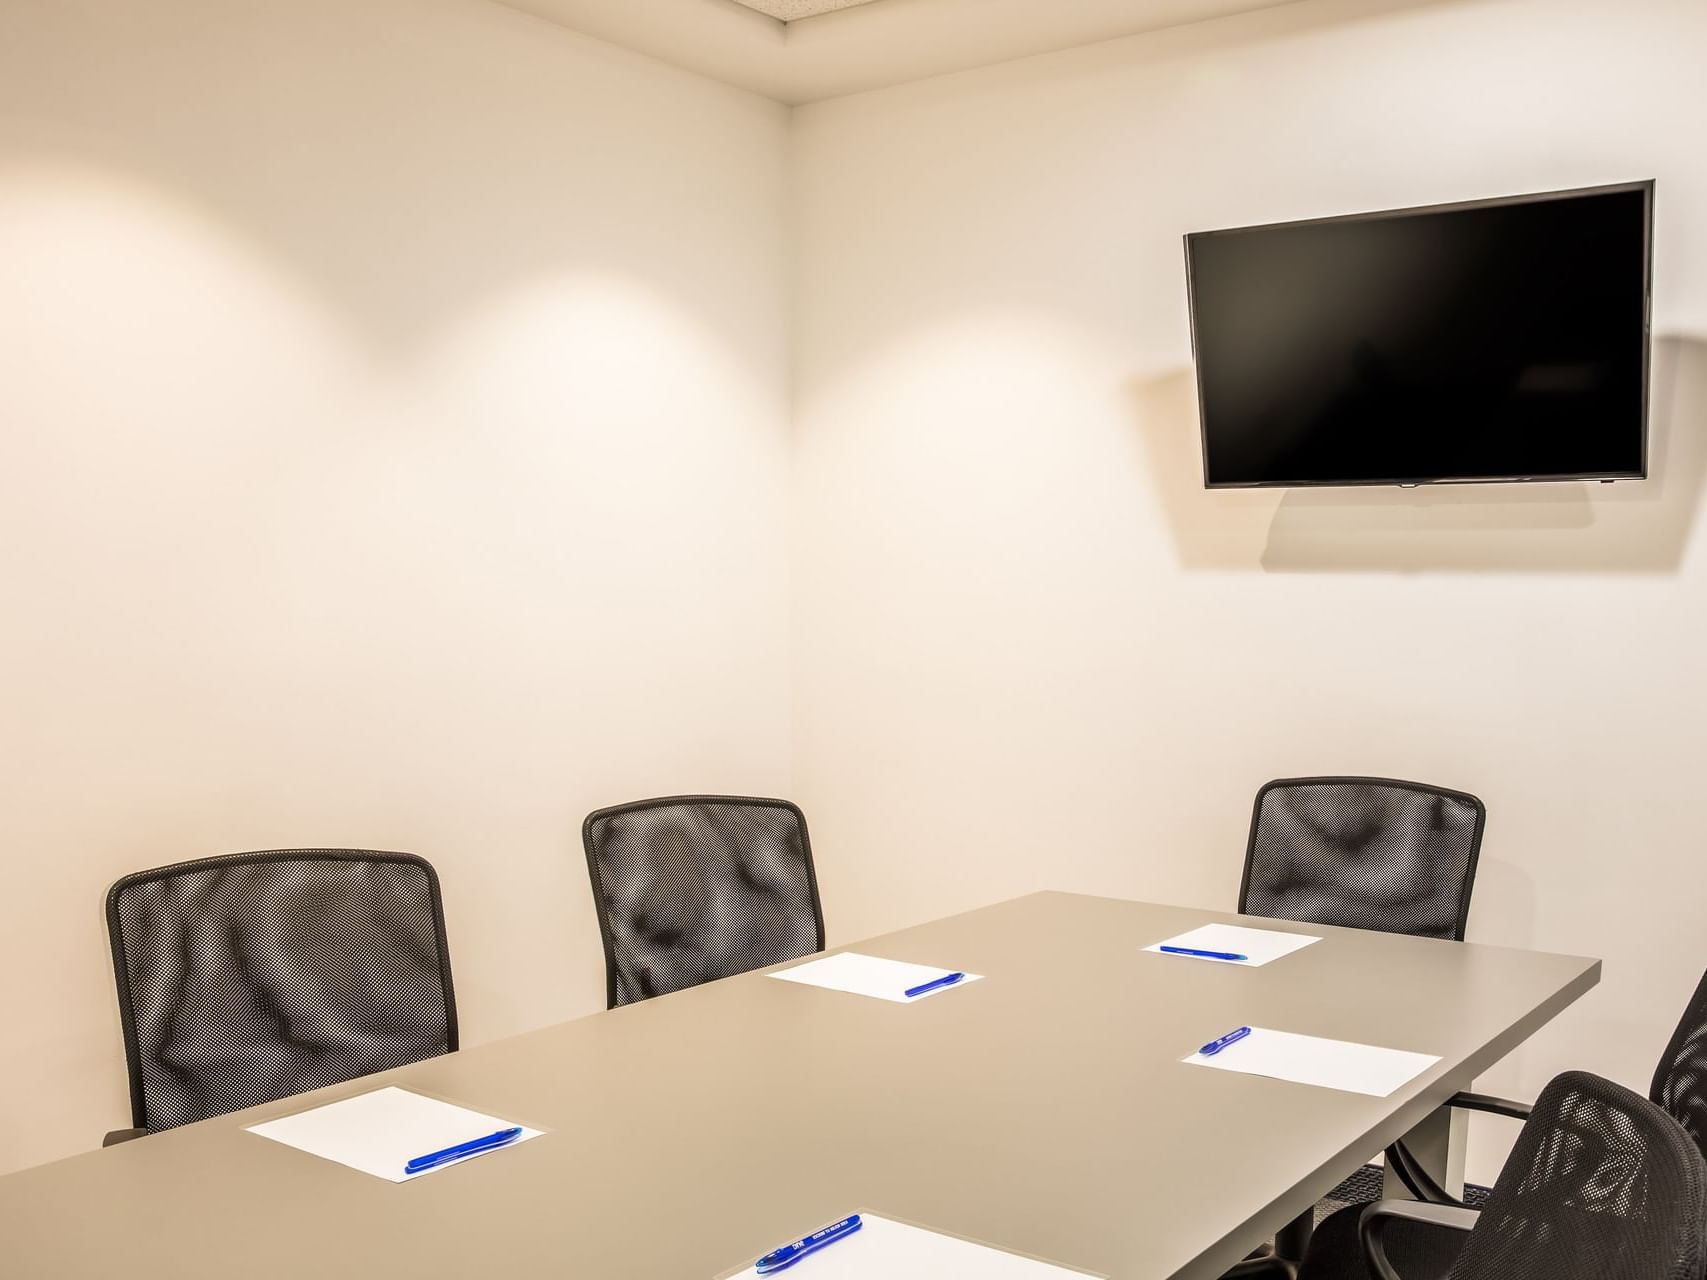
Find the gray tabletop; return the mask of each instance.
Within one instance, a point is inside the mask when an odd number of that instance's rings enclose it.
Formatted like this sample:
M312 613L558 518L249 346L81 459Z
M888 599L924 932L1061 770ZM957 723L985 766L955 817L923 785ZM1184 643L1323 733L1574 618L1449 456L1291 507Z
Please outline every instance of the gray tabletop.
M0 1178L0 1273L21 1277L474 1277L707 1280L859 1207L1120 1280L1213 1277L1598 982L1598 960L1268 921L1246 923L1323 935L1324 941L1257 969L1173 959L1140 948L1229 914L1046 892L892 934L845 949L982 973L987 979L907 1006L747 975ZM404 1184L392 1184L244 1132L242 1126L371 1089L387 1082L550 1131L544 1138ZM1386 1099L1183 1065L1183 1054L1243 1022L1430 1053L1442 1061Z

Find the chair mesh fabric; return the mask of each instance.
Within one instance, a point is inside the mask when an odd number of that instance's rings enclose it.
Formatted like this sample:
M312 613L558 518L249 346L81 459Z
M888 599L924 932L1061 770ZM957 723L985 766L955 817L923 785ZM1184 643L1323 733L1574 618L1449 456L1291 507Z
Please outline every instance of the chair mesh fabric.
M1675 1118L1693 1138L1707 1156L1707 975L1703 975L1656 1069L1650 1092L1651 1100Z
M1256 802L1239 906L1241 914L1458 940L1463 937L1483 827L1483 806L1474 796L1413 783L1368 777L1277 780L1261 789Z
M1701 1280L1707 1260L1702 1240L1707 1231L1707 1164L1689 1136L1665 1112L1629 1090L1588 1073L1568 1072L1556 1078L1542 1093L1449 1275L1452 1280Z
M647 801L600 810L585 820L584 841L606 951L608 1004L615 1007L811 954L823 947L823 923L805 820L796 806L777 800L696 796Z
M291 850L205 859L125 877L108 894L108 918L131 1080L134 1123L162 1130L455 1050L456 1023L438 882L429 864L410 855L336 850Z

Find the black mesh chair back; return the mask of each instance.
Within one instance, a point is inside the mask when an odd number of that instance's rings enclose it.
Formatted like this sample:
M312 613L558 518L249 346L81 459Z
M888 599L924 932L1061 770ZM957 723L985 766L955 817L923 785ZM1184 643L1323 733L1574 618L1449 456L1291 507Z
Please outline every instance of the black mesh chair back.
M165 1129L445 1053L457 1048L457 1026L439 886L431 865L414 855L343 850L287 850L214 857L133 874L118 881L108 893L107 911L130 1078L134 1123L140 1128Z
M1703 1153L1707 1156L1707 974L1703 975L1656 1069L1650 1092L1650 1099L1669 1113L1687 1130Z
M597 810L584 821L583 836L607 963L607 1002L611 1008L810 954L824 947L823 919L805 819L798 807L782 800L688 795L648 800Z
M1463 938L1484 824L1484 807L1475 796L1417 783L1377 778L1324 778L1281 779L1262 786L1256 799L1239 903L1241 914L1458 940Z
M1687 1134L1666 1113L1633 1092L1589 1073L1569 1072L1557 1077L1542 1093L1449 1275L1451 1280L1701 1280L1707 1261L1707 1164Z

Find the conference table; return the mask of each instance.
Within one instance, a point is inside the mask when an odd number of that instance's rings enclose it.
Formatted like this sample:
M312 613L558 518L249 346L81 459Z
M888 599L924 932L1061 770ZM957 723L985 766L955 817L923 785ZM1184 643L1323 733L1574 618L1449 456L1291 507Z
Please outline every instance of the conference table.
M1439 1106L1598 982L1597 960L1046 891L836 949L983 974L983 978L905 1005L746 974L0 1178L0 1274L34 1280L110 1276L267 1280L307 1277L573 1277L579 1280L710 1280L858 1209L1116 1280L1206 1280L1219 1274L1396 1138L1438 1123ZM367 1091L388 1083L546 1131L545 1136L399 1184L385 1181L244 1131L245 1126ZM1440 1061L1385 1098L1184 1064L1182 1057L1242 1024L1436 1054ZM1313 934L1321 941L1258 968L1161 955L1142 948L1211 921ZM91 1137L114 1117L90 1116ZM789 1274L810 1280L811 1258Z

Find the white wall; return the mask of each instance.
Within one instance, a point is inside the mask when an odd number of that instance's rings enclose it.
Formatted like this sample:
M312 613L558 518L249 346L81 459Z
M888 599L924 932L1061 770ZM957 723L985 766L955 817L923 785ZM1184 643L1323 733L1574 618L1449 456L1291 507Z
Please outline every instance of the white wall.
M259 847L329 844L416 850L442 872L466 1044L603 1008L603 967L579 843L579 820L594 805L674 790L789 792L785 109L492 5L456 0L151 0L7 0L0 8L0 679L0 1172L98 1145L102 1130L129 1122L101 905L104 888L123 872L184 858Z
M1491 811L1469 934L1475 940L1604 956L1605 984L1483 1083L1527 1097L1564 1066L1595 1068L1642 1088L1707 954L1700 922L1707 881L1699 801L1707 686L1707 576L1698 511L1707 436L1707 165L1702 164L1707 10L1698 0L1459 0L1307 2L804 108L795 118L801 269L797 302L798 791L828 856L820 872L834 936L845 939L1046 886L1228 908L1234 903L1252 793L1270 776L1351 771L1426 779L1480 793ZM1180 238L1189 230L1656 176L1658 182L1652 480L1639 484L1277 493L1202 491ZM1492 1141L1471 1172L1491 1172Z
M123 871L205 853L316 842L416 849L441 867L468 1043L600 1008L602 974L576 824L597 803L695 787L796 794L809 808L834 942L1045 886L1216 905L1233 902L1251 792L1275 774L1353 770L1433 779L1482 793L1492 812L1471 936L1606 956L1606 984L1487 1082L1526 1095L1562 1065L1587 1065L1640 1085L1704 959L1696 921L1707 877L1695 813L1707 616L1697 511L1707 450L1707 172L1698 161L1707 12L1692 0L1319 0L807 108L790 123L781 108L470 0L10 1L0 7L0 596L0 849L0 1171L86 1148L127 1113L99 898ZM1641 485L1270 494L1200 490L1179 236L1194 228L1648 176L1660 178L1654 479ZM790 329L787 248L800 250Z

